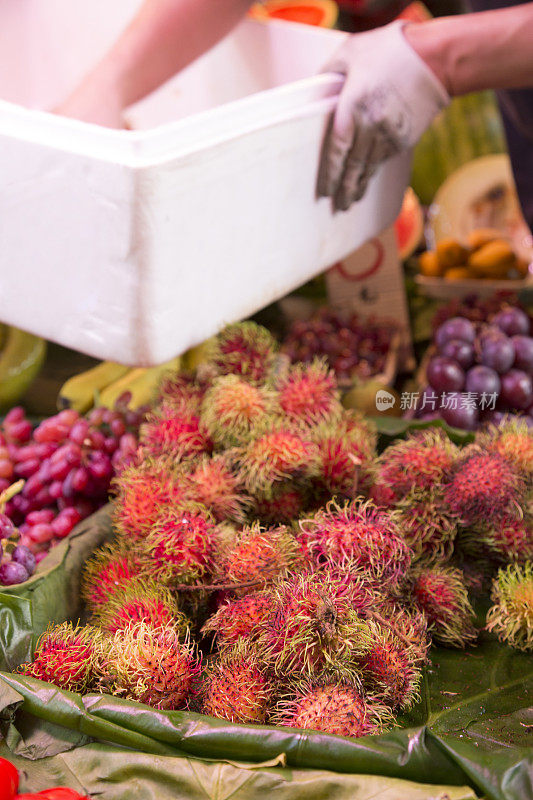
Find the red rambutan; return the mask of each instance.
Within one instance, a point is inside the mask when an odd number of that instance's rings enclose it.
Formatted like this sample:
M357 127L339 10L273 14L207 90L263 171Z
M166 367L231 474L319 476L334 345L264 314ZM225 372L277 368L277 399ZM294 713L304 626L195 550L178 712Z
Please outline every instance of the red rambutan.
M249 440L252 432L258 425L265 424L277 408L275 393L266 388L254 385L235 375L225 375L215 380L206 394L202 404L201 419L213 441L220 448L227 448L244 444Z
M451 515L439 489L421 491L412 491L398 502L396 507L398 514L397 521L405 540L414 553L414 561L420 561L426 564L442 563L450 559L454 551L454 545L458 529L457 520Z
M310 364L295 364L279 377L275 385L278 391L281 410L284 418L297 425L305 428L314 427L323 422L332 423L341 416L343 409L340 401L336 378L334 372L329 369L325 361L320 359L316 359Z
M458 449L442 431L430 430L423 430L412 433L404 440L397 441L387 447L378 460L376 480L372 495L376 502L380 504L400 499L414 489L426 490L440 483L445 475L452 467L458 455Z
M481 429L476 436L476 442L482 450L499 455L510 463L527 481L530 486L533 481L533 433L525 422L517 421L503 422L498 426L492 426L487 430Z
M172 458L176 462L193 459L204 453L210 453L212 449L212 443L205 427L192 407L183 402L180 406L165 404L161 405L157 410L148 415L147 419L140 428L140 443L142 452L144 456Z
M84 693L90 688L94 678L94 672L98 654L99 632L91 626L75 627L70 623L65 622L60 625L50 626L38 641L32 662L23 664L18 668L18 672L46 682L52 683L59 688L74 692Z
M199 382L192 373L178 372L180 373L165 376L162 380L159 389L159 403L171 407L181 408L185 405L191 408L195 413L199 413L200 406L204 396L206 387Z
M420 660L420 651L416 648L407 648L404 642L400 641L391 629L375 623L372 627L372 643L370 649L360 661L363 672L363 681L368 690L374 693L380 700L393 708L410 709L419 698L419 689L421 677ZM401 627L399 619L396 626Z
M309 575L299 575L278 582L271 592L271 612L262 628L258 639L261 653L276 675L285 675L293 673L315 675L327 668L342 667L345 672L356 673L355 659L362 656L369 648L368 625L356 615L344 590L327 578L316 573Z
M310 683L294 687L292 693L279 703L271 719L274 724L289 727L315 731L353 738L380 733L384 726L392 725L393 721L390 713L386 707L364 697L360 689L349 684L336 681L325 682Z
M212 517L205 507L194 503L187 503L176 509L170 508L164 509L147 537L139 542L137 548L139 555L143 560L146 572L156 579L169 584L193 583L204 577L211 569L217 534L217 527Z
M189 475L189 495L191 499L205 506L213 515L217 522L232 520L238 522L242 522L245 516L245 512L250 503L249 499L242 491L224 455L220 454L211 458L205 456Z
M500 640L515 648L525 652L533 652L533 561L528 561L521 565L516 564L510 565L505 569L500 569L498 575L493 584L491 596L494 604L489 611L487 617L487 630L495 632Z
M267 529L263 528L256 522L250 526L246 526L238 533L235 541L227 551L222 553L218 570L223 583L249 584L251 582L266 583L286 574L295 561L297 548L295 540L291 533L283 526ZM241 591L250 591L246 589Z
M246 321L229 325L213 340L208 350L208 361L215 369L219 375L235 374L252 383L262 383L268 378L273 366L279 348L277 343L268 330L251 321Z
M234 644L241 638L251 641L255 639L260 628L271 611L271 600L267 591L256 591L234 600L230 600L221 605L215 614L210 617L202 628L202 635L215 634L219 649L224 649Z
M298 485L294 482L287 481L286 483L281 483L266 497L256 494L255 501L254 513L263 523L278 524L289 523L298 518L307 506L307 497L308 493L305 488Z
M432 629L432 637L441 644L463 648L477 638L477 632L474 626L474 613L468 597L464 576L460 570L452 567L417 568L412 577L412 597L425 614Z
M187 497L186 485L169 463L160 459L155 461L149 459L136 466L131 466L124 470L114 485L117 493L113 514L113 521L126 540L143 538L150 532L163 508L179 506Z
M339 495L352 500L370 485L375 456L375 436L366 430L366 426L355 424L350 416L346 415L334 425L323 425L316 430L313 437L318 446L319 459L318 476L315 482L331 495Z
M325 561L338 564L348 561L363 570L370 581L377 581L382 585L393 585L398 583L409 568L412 554L402 536L394 513L377 508L369 501L364 502L360 499L340 507L332 500L325 509L321 509L311 518L300 522L300 526L308 537L311 549L318 563Z
M187 703L201 668L200 659L195 648L188 640L184 641L173 624L155 628L141 620L115 632L114 636L106 641L103 650L101 673L101 685L114 694L129 698L162 710L182 709Z
M202 711L209 716L224 719L234 723L252 723L263 724L266 719L272 693L272 687L265 673L264 667L252 646L242 640L230 650L219 656L206 670L203 676L201 691L202 703Z
M166 587L158 585L154 581L145 578L141 579L137 578L117 589L113 596L106 602L97 607L90 622L106 632L111 634L132 624L143 621L155 628L173 624L184 638L189 628L189 620L179 611L176 599Z
M496 453L484 453L474 446L465 450L463 458L456 464L443 488L445 502L463 525L468 525L496 520L513 512L520 513L518 505L524 496L525 486L523 478L510 463Z
M237 467L239 479L250 494L270 497L274 489L273 485L289 479L304 479L315 476L317 467L318 450L315 444L298 433L287 429L280 428L261 433L245 447L234 449L233 454Z
M513 562L524 562L533 559L533 515L526 511L519 517L504 515L495 522L477 525L461 531L459 539L459 545L463 553L475 558L487 558L502 564Z
M86 563L83 570L81 585L81 595L90 611L94 611L102 604L108 602L115 592L126 585L140 574L141 568L141 562L137 555L127 549L122 542L101 546Z

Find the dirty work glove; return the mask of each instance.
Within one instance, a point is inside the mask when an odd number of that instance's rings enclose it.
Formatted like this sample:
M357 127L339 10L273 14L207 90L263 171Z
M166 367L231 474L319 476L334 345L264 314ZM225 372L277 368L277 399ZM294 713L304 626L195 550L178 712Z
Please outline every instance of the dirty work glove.
M439 111L448 104L450 98L445 88L404 37L403 28L406 22L394 22L379 29L350 36L322 71L340 73L346 76L344 84L324 142L318 180L318 192L320 196L332 196L336 210L345 210L364 195L369 181L381 162L414 145Z

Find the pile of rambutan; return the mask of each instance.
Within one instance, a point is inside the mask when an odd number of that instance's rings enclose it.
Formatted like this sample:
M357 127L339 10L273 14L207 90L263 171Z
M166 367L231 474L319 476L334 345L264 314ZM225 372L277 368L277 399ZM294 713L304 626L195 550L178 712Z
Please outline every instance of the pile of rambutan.
M107 692L161 709L189 709L238 723L282 725L353 737L375 734L393 725L396 715L418 703L422 675L432 641L448 647L467 647L478 637L469 588L489 580L502 568L493 596L495 604L488 626L506 641L525 650L532 646L531 587L532 529L531 433L511 422L478 434L473 444L460 449L440 429L419 431L376 454L376 434L369 422L342 407L333 375L319 359L308 365L288 365L268 332L251 322L230 326L211 342L206 361L192 375L167 377L161 387L161 402L142 428L137 462L126 469L115 483L114 541L99 549L86 564L81 587L87 610L87 626L51 628L38 644L33 662L20 668L24 673L75 691Z

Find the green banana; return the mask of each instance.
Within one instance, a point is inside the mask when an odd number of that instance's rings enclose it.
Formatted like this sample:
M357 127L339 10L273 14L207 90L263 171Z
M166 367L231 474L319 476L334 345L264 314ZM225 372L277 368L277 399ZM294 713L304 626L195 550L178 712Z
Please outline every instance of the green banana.
M140 406L152 403L156 398L158 387L164 374L170 371L175 373L180 369L181 357L177 357L157 367L132 369L124 376L107 387L101 394L99 399L100 405L113 408L117 399L125 392L131 392L131 399L128 404L130 408L136 408Z
M57 403L58 409L72 408L83 414L93 406L95 401L95 394L100 392L126 374L132 372L130 368L114 362L104 361L92 368L76 375L66 381L61 388L58 395Z
M27 389L36 377L42 366L46 355L46 341L39 337L9 325L5 331L5 340L3 348L0 353L0 407L5 408L12 406Z

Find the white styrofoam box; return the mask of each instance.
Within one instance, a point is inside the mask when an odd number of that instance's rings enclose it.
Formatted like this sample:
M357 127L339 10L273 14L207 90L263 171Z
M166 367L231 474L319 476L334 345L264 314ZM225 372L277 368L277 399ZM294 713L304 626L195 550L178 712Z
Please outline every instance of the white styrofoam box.
M140 4L133 0L0 0L0 319L97 357L142 365L163 362L216 332L226 323L246 316L285 294L343 257L390 223L399 210L409 167L409 157L393 158L380 169L364 199L347 212L334 214L328 199L315 199L318 162L325 126L342 85L339 76L316 74L346 34L289 23L245 21L215 48L127 113L134 130L110 130L46 113L59 102L106 49Z

